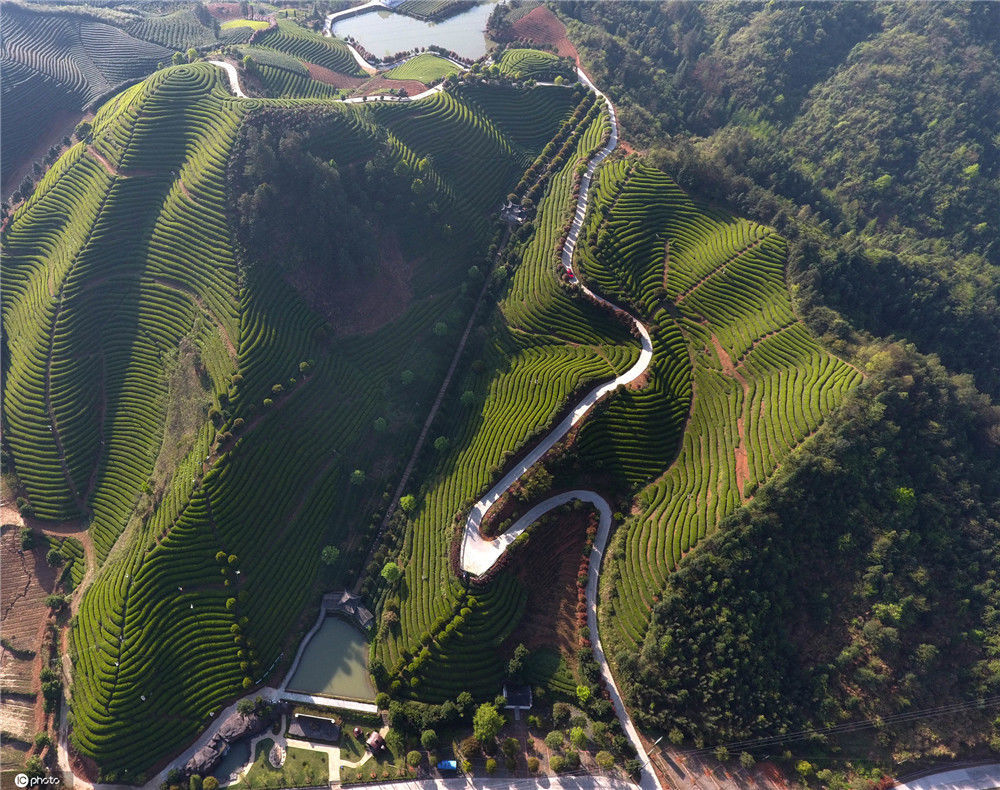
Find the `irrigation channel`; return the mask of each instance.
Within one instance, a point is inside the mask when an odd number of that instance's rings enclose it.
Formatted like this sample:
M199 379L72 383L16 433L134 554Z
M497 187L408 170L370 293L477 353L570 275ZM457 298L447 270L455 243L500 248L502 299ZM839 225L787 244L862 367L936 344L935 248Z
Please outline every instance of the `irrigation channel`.
M610 503L594 490L575 490L556 495L536 505L503 534L492 540L483 539L479 531L480 521L506 490L525 474L607 394L639 377L652 362L652 343L647 328L632 315L594 293L578 281L572 268L572 259L588 206L591 183L597 168L618 145L618 122L613 105L578 66L578 79L606 103L611 129L608 141L590 160L581 181L574 217L561 254L561 262L571 281L589 298L629 317L640 335L641 352L637 361L628 371L588 393L566 417L472 507L463 532L460 563L463 570L479 576L497 562L514 540L542 515L572 500L590 503L599 511L599 524L590 558L587 586L587 623L594 638L593 650L616 711L641 763L640 787L644 790L664 790L625 706L603 650L598 630L597 607L599 574L611 527ZM288 693L268 686L254 694L275 698L297 698L315 703L358 709L369 709L354 700L341 700ZM412 97L376 96L333 101L341 103L357 103L365 101L415 101L442 90L440 85ZM216 717L214 724L171 765L183 764L189 756L208 741L230 709ZM237 97L247 98L240 85L238 71L232 64L219 60L210 60L225 71L232 91ZM70 770L66 721L63 714L58 745L59 765L65 772ZM156 788L167 777L165 769L146 784L145 788ZM117 786L92 784L76 777L78 787L109 789Z

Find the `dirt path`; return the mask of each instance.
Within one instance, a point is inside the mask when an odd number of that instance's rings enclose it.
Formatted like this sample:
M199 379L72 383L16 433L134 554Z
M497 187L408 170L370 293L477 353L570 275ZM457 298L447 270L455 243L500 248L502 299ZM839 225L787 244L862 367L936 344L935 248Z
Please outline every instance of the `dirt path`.
M738 438L738 444L734 450L735 460L736 481L741 500L746 501L745 490L745 485L750 476L745 431L745 420L750 390L747 380L737 369L730 356L714 333L710 337L714 348L722 367L723 373L739 383L743 391L743 396L740 415L737 420Z
M664 257L663 268L662 287L666 290L668 287L670 255L670 240L666 239L664 247Z
M679 303L701 288L706 282L742 256L761 245L768 237L771 233L767 233L760 239L756 240L736 253L730 256L707 273L694 284L678 295L675 301Z
M147 169L127 169L118 167L114 165L101 154L96 149L93 145L88 145L86 150L88 154L98 161L111 176L123 178L146 177L156 175L156 171Z
M770 331L755 339L751 344L735 362L737 366L742 365L746 358L763 342L787 330L793 326L804 324L800 319L795 319L787 324L776 329Z
M87 512L87 507L80 490L72 476L66 460L66 452L62 441L54 408L52 404L52 369L56 329L63 302L63 290L61 287L55 313L52 321L46 360L44 386L44 400L52 437L55 444L61 470L69 491L77 508L81 512Z
M205 303L197 293L181 282L161 276L153 276L148 278L162 287L178 292L191 299L196 305L215 325L225 345L230 358L235 361L239 354L223 323Z

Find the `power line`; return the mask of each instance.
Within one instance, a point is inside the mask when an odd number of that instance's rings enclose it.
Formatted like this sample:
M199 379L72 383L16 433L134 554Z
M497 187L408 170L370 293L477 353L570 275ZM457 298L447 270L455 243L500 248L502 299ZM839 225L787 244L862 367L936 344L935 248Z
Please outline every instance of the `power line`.
M754 749L786 742L804 740L814 735L839 735L885 724L911 721L956 713L975 708L985 709L1000 706L1000 696L990 697L915 710L871 719L858 720L828 727L804 729L789 733L738 740L692 750L684 750L684 754L694 756L705 756L710 755L721 746L728 749L739 750Z

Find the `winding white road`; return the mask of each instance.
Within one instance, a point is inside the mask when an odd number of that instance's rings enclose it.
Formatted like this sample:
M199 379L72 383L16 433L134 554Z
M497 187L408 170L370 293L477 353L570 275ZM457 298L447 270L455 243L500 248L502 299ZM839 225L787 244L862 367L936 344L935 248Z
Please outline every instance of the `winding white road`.
M239 81L238 72L234 65L220 60L209 60L208 62L221 68L226 72L230 85L231 89L236 96L240 98L250 98L242 91Z
M514 540L542 515L573 500L592 503L599 512L599 524L590 559L587 586L587 621L593 640L593 651L616 712L642 764L640 786L645 790L664 790L646 754L638 733L627 711L605 656L599 635L597 613L599 574L611 527L611 512L609 503L595 491L577 490L561 493L539 503L525 514L509 529L493 540L485 539L478 530L482 519L504 492L542 458L603 397L617 388L634 380L646 371L652 360L652 342L646 327L635 318L579 283L572 269L572 259L588 206L591 183L596 169L618 145L618 125L614 107L605 95L595 87L584 72L578 68L578 79L604 101L609 113L611 131L607 143L592 157L582 178L575 214L561 254L562 266L588 297L630 317L640 335L641 351L638 360L627 372L589 392L571 412L483 497L472 507L463 532L460 564L462 569L475 575L481 575L496 563Z
M380 95L330 100L334 103L352 104L378 101L391 102L414 102L444 90L444 84L440 84L412 96L396 96ZM238 71L234 65L220 60L209 60L208 62L223 69L227 75L231 89L238 98L249 98L240 87Z

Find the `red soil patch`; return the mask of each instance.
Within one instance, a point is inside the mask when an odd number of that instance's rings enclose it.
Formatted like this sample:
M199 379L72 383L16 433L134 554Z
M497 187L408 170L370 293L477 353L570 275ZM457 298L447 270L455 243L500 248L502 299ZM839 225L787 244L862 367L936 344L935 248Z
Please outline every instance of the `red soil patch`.
M511 651L519 643L524 643L527 648L533 649L543 646L557 647L562 655L572 661L578 646L577 627L577 605L578 597L577 580L587 529L594 510L589 506L567 513L550 512L548 522L534 526L527 548L512 558L511 566L528 593L527 605L520 624L508 639L505 646Z
M85 780L92 783L97 781L99 774L98 768L95 762L89 758L79 754L73 747L72 744L68 744L67 750L70 761L71 770L74 776Z
M551 10L544 6L538 6L525 16L513 23L512 28L518 37L553 46L558 54L563 57L571 57L579 66L579 56L576 49L566 35L566 27Z
M3 729L27 741L36 732L45 728L46 718L42 705L39 674L42 666L43 642L49 611L43 599L55 589L56 571L46 563L40 548L22 553L19 548L18 527L7 524L0 538L0 574L4 578L0 592L0 623L4 636L17 652L0 647L0 678L6 691L0 713Z
M128 169L118 168L110 162L92 146L88 146L87 153L97 160L106 170L112 176L125 178L149 176L154 175L156 171L145 169Z
M345 89L353 89L357 88L365 83L365 78L353 77L340 73L310 62L304 62L308 70L309 76L313 79L337 88Z
M738 381L743 390L744 397L742 410L737 422L739 440L734 452L736 467L736 480L741 499L744 499L745 483L749 476L749 470L745 434L744 416L746 409L749 386L746 380L734 365L730 356L713 332L711 337L714 348L722 366L724 374Z
M372 95L390 90L395 90L402 89L408 97L425 91L428 87L416 80L400 80L390 79L383 76L376 76L365 83L359 91L359 95Z
M649 370L648 369L626 385L627 389L636 391L644 389L648 385L650 378Z
M381 229L377 231L378 259L374 270L360 277L349 280L332 276L322 264L306 266L286 277L300 293L309 306L319 311L330 320L338 336L372 332L403 314L412 298L411 281L415 260L405 260L397 236L392 232Z
M224 21L235 18L242 18L241 7L241 3L215 3L207 4L206 7L210 14L217 19Z

